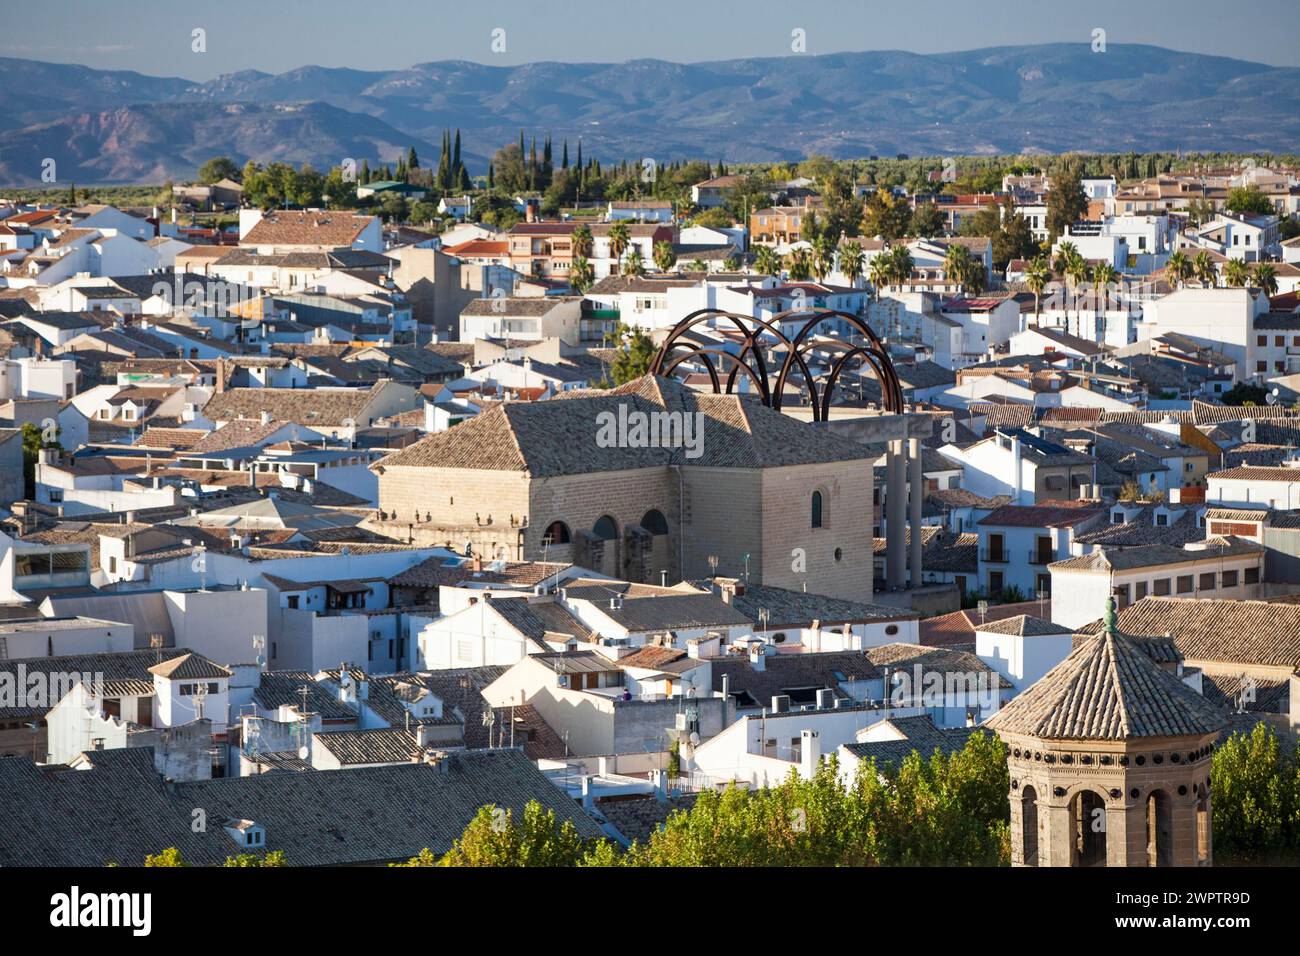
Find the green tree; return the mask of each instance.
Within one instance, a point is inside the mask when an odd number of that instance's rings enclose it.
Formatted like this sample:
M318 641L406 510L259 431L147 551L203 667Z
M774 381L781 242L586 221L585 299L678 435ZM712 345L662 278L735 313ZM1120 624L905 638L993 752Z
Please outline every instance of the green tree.
M1241 259L1229 259L1224 265L1224 280L1228 287L1239 288L1246 286L1250 279L1250 269Z
M569 281L573 288L580 294L585 294L594 283L594 271L589 259L581 255L575 255L571 263L569 274Z
M1180 250L1171 254L1166 264L1166 277L1172 287L1177 288L1184 285L1192 273L1192 264L1187 255Z
M197 173L197 178L200 183L209 185L224 179L237 179L240 174L239 167L228 156L218 156L210 159L200 166Z
M1296 849L1300 825L1297 800L1297 770L1294 758L1284 755L1274 731L1261 721L1249 734L1236 733L1218 744L1213 754L1211 778L1212 782L1213 829L1216 855L1240 863L1258 863Z
M675 265L677 258L672 242L668 240L661 240L654 245L653 252L653 259L657 268L662 272L667 272Z
M623 344L612 364L611 374L614 386L621 385L647 374L657 350L652 340L640 329L620 324L617 331L618 338Z
M909 234L921 238L931 238L944 233L945 218L934 202L918 202L911 215L909 226Z
M1034 296L1035 307L1034 312L1034 324L1039 325L1041 295L1052 278L1052 273L1045 256L1038 256L1029 263L1025 272L1025 282L1028 289Z
M1208 251L1202 249L1192 260L1192 271L1194 276L1203 286L1214 287L1217 283L1218 274L1217 269Z
M180 850L175 847L169 847L157 854L146 855L143 866L147 868L174 868L190 866L183 860Z
M865 260L865 254L860 243L845 238L839 245L837 255L840 272L851 286L856 286L858 281L863 275Z
M238 854L227 858L223 866L227 868L273 868L286 866L284 851L270 851L264 854L246 853Z
M1274 296L1278 290L1278 283L1276 275L1276 267L1270 263L1260 262L1255 265L1252 270L1252 278L1255 286L1259 288L1266 296Z
M570 819L559 823L553 810L545 809L536 801L529 801L518 823L512 810L488 806L481 808L451 849L438 863L445 867L548 867L571 866L579 862L587 848Z
M1049 241L1055 241L1068 227L1081 219L1088 209L1088 200L1082 186L1081 173L1077 164L1071 162L1052 178L1052 184L1047 197L1046 225L1049 235Z
M619 221L613 224L609 229L608 238L610 257L616 261L621 260L630 243L630 231L627 223Z
M761 275L770 276L777 276L781 270L780 258L771 246L760 245L756 247L754 265L755 272Z
M801 246L792 250L786 257L786 268L792 281L800 282L809 280L812 273L812 264L809 249Z
M1266 195L1255 185L1234 188L1230 190L1224 204L1228 211L1239 214L1249 214L1265 216L1276 214L1273 205Z
M622 262L622 274L637 277L643 276L646 270L643 256L639 246L630 246L623 257Z

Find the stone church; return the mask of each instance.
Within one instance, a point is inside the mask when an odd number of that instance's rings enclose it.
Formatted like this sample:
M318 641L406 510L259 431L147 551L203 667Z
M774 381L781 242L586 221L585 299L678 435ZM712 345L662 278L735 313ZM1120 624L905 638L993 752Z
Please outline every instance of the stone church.
M1113 603L1109 603L1102 632L1084 639L1070 655L983 725L999 734L1009 749L1012 863L1017 866L1209 866L1212 861L1210 759L1227 716L1157 661L1160 642L1118 633Z
M718 575L853 600L872 599L872 452L866 446L738 395L698 393L669 378L646 376L613 390L579 390L545 402L499 404L445 432L433 434L377 463L380 514L375 529L418 545L441 545L493 559L563 561L632 581L659 583Z

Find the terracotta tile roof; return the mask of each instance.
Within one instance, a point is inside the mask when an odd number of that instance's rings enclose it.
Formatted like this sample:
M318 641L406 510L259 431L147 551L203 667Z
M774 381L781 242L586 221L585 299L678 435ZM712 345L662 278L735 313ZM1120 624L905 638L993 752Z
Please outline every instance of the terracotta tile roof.
M1147 597L1120 611L1117 624L1125 634L1153 636L1169 635L1187 660L1300 668L1300 605L1247 600ZM1100 628L1100 621L1079 630L1093 632Z
M241 241L244 246L269 245L282 245L350 247L375 217L335 212L322 212L275 210L265 214Z
M976 609L966 609L923 619L919 625L919 634L921 643L928 646L973 646L975 642L975 631L981 626L981 616ZM1027 613L1051 620L1051 603L1049 599L1042 602L1034 601L989 606L982 619L985 623Z
M1071 634L1072 630L1061 625L1031 615L1022 614L1012 617L1004 618L978 626L979 632L1024 636L1037 636Z
M1004 505L978 521L980 526L1005 527L1029 527L1033 528L1048 527L1075 527L1095 519L1105 513L1105 509L1086 501L1062 501L1058 503L1038 505Z
M1103 632L1073 651L1066 659L1003 707L983 725L994 731L1048 739L1115 740L1150 737L1197 736L1219 732L1227 722L1222 711L1172 674L1163 669L1130 638L1121 633Z
M620 406L649 415L667 410L703 413L702 457L684 460L687 465L750 469L870 458L867 447L827 434L759 403L733 395L699 394L676 382L647 376L610 391L577 390L550 401L497 405L448 431L428 436L383 460L382 467L433 467L526 472L533 477L657 467L682 458L681 449L602 447L596 442L601 412L618 416Z
M897 642L870 648L865 652L869 660L879 669L887 667L891 669L920 667L923 674L934 672L945 674L951 673L996 675L999 688L1012 689L1013 685L972 652L952 647L939 647Z

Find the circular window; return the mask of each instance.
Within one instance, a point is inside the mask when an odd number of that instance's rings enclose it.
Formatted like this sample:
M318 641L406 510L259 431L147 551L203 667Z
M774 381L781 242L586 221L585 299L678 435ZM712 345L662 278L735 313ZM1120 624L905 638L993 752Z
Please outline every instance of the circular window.
M834 559L838 562L842 560L843 554L841 548L836 548L834 552Z
M897 634L899 632L899 628L896 624L891 624L886 626L885 631L886 635L892 636Z
M787 637L784 632L777 632L773 637L773 642L778 644L786 642Z

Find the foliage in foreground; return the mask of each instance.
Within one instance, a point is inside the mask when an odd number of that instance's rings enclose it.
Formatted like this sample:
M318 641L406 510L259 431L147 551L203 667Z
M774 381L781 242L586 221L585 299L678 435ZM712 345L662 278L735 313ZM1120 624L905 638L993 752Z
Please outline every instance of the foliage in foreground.
M1265 863L1291 859L1300 854L1300 755L1294 750L1285 752L1272 728L1261 722L1249 734L1235 733L1216 747L1212 763L1212 804L1214 856L1217 863Z
M440 859L427 849L402 866L824 866L997 865L1009 862L1006 747L994 735L974 734L963 750L951 756L937 752L927 759L913 752L898 768L864 765L851 785L842 781L835 758L826 761L810 781L793 773L780 786L750 791L735 788L701 793L689 811L678 811L644 843L635 843L625 851L608 840L583 841L569 822L557 823L554 813L530 802L517 824L511 812L488 806L480 811L451 850Z

